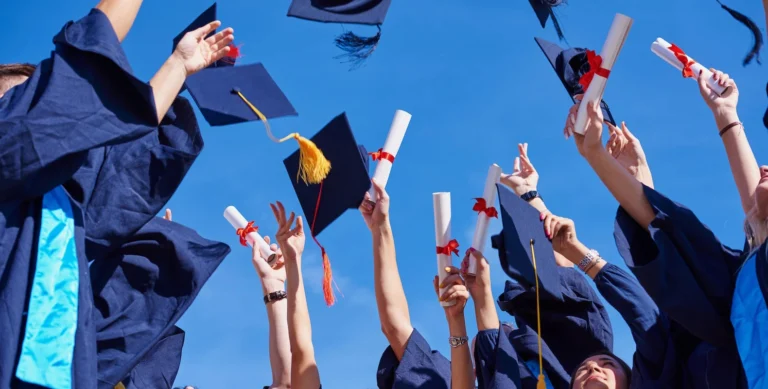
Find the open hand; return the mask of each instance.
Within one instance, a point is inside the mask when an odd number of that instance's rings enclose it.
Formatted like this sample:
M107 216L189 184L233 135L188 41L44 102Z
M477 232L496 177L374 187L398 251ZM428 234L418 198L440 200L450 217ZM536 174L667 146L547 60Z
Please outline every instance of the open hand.
M455 301L454 305L448 307L444 307L447 316L453 318L459 317L463 315L466 304L469 297L469 292L461 276L458 268L451 266L445 269L448 274L440 285L439 281L439 277L435 276L433 280L433 284L436 294L440 301ZM441 296L440 292L440 288L447 288Z
M373 178L372 184L376 194L377 198L375 202L371 198L369 192L365 192L365 197L359 208L360 211L366 224L370 230L386 225L389 221L389 209L390 199L384 188L379 185L377 181Z
M501 174L500 181L511 189L519 196L537 189L539 175L530 160L527 153L528 149L528 143L518 144L519 156L514 159L513 174Z
M638 178L638 170L643 167L647 167L647 160L639 140L631 133L624 122L621 123L621 129L606 121L611 135L606 145L606 150L626 169L636 178Z
M204 38L209 34L214 31L221 25L221 21L214 21L198 29L186 33L177 45L173 54L183 63L187 76L191 75L207 67L226 56L230 49L229 45L234 41L233 28L228 28L210 37Z
M276 238L282 249L282 253L286 261L296 261L301 259L305 244L305 235L303 229L303 221L301 216L296 217L293 211L287 220L286 219L284 206L277 200L276 205L270 204L272 210L278 224L278 229L276 233ZM294 218L297 224L293 227Z

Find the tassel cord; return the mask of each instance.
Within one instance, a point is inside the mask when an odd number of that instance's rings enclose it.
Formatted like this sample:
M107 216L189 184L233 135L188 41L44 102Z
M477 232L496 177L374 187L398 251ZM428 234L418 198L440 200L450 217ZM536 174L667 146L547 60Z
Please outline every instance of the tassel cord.
M543 389L545 388L543 360L542 353L541 319L540 308L540 304L539 285L536 261L534 245L535 241L531 238L530 243L530 247L534 272L536 299L537 332L539 368L539 370L537 389Z

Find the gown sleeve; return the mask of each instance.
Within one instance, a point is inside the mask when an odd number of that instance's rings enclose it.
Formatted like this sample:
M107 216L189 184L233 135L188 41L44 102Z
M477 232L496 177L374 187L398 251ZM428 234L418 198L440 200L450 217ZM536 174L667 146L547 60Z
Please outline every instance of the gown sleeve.
M93 262L90 269L95 311L94 316L98 354L98 381L113 386L125 379L136 366L161 342L192 303L209 278L230 251L226 244L207 240L199 236L196 232L177 223L167 221L161 218L154 218L118 250L102 260Z
M36 198L67 181L84 161L85 155L89 150L138 138L154 130L157 125L156 110L151 86L134 77L111 23L103 12L95 9L80 21L67 23L54 39L55 48L50 57L39 64L34 74L24 83L12 89L0 99L0 198L0 202Z
M478 334L475 342L474 357L478 387L484 389L516 389L521 388L520 381L520 362L516 351L510 342L509 339L500 326L500 328L481 331Z
M165 389L171 389L179 369L185 337L185 332L178 327L174 326L145 356L131 372L128 378L123 382L126 389L142 389L146 388ZM114 389L108 386L104 389Z
M436 389L449 389L451 384L451 368L450 361L437 351L433 351L427 342L415 328L408 341L403 357L399 362L391 346L385 350L380 360L377 373L377 384L379 389L408 389L413 388Z
M734 286L734 275L741 263L741 251L732 249L722 244L712 232L687 208L670 200L654 190L644 186L644 193L656 215L647 231L639 225L620 207L617 213L614 235L618 250L627 265L661 311L670 319L678 323L695 336L717 346L729 346L734 342L733 330L729 321L730 309Z
M638 282L626 272L614 265L609 263L600 271L594 279L598 290L605 300L616 309L630 328L636 347L636 351L633 358L633 387L648 387L671 388L676 387L678 380L678 364L676 350L672 340L668 320L660 313L658 308Z

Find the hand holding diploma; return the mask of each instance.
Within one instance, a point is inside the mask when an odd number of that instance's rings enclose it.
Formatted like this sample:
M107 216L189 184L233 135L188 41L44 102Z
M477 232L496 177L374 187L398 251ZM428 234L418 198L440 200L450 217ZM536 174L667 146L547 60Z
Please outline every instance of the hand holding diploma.
M377 151L370 153L374 161L378 161L373 178L379 183L382 188L385 188L388 181L395 158L403 141L406 132L411 119L411 114L402 110L397 110L389 131L388 135L383 147ZM375 189L371 187L369 191L371 200L376 200L376 195Z
M236 230L238 235L240 236L240 241L243 246L248 245L258 248L263 258L265 258L270 266L274 266L277 258L275 251L271 249L269 244L262 237L258 232L258 227L254 227L253 222L247 222L241 213L233 206L228 206L224 212L224 216Z
M498 212L494 206L496 199L496 187L501 175L501 169L498 165L494 164L490 166L483 190L483 197L477 199L472 211L478 212L477 220L471 248L478 251L483 252L485 248L485 244L488 237L488 226L491 218L498 218ZM474 256L470 256L467 273L471 275L476 275L476 262Z
M437 193L433 193L433 202L435 225L438 280L438 285L444 285L439 288L438 294L442 307L449 307L455 305L456 301L452 299L443 302L444 295L448 288L445 283L450 273L453 268L451 255L455 254L458 255L458 249L459 245L457 241L451 238L451 201L449 192L441 192Z
M682 49L675 45L668 42L661 38L657 38L651 45L651 51L665 61L679 70L684 78L698 78L703 77L711 90L718 95L722 95L727 87L719 84L714 78L713 72L697 62L687 55Z

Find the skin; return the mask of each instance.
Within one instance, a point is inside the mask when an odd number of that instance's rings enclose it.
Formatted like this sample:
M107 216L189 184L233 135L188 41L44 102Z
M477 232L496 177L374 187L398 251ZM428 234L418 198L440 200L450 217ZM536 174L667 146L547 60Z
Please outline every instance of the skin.
M585 360L576 371L574 375L574 383L571 389L629 389L629 384L627 378L620 364L613 358L607 355L596 355Z

